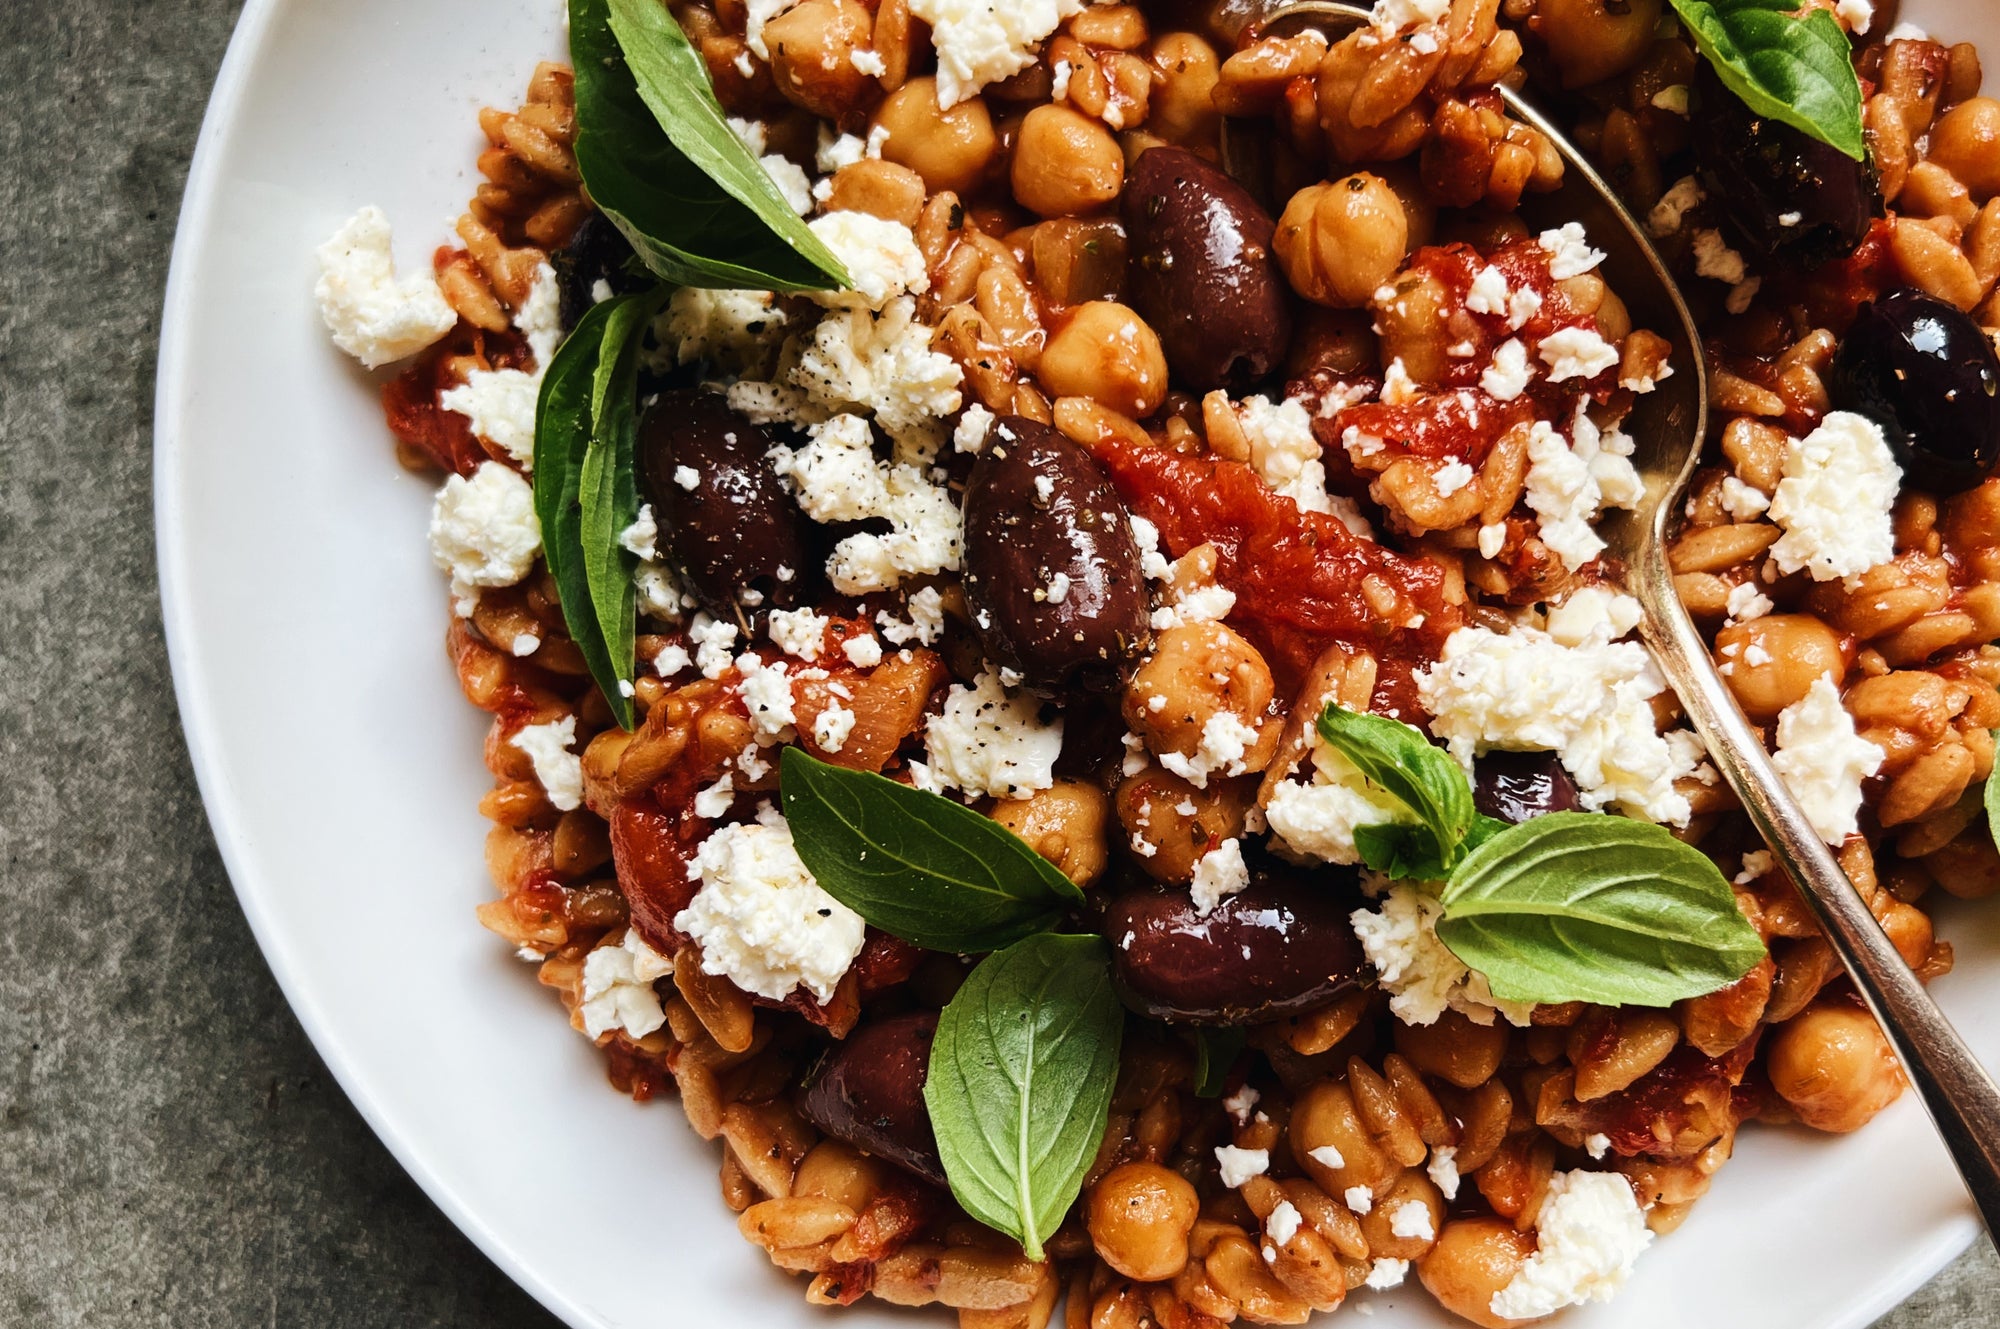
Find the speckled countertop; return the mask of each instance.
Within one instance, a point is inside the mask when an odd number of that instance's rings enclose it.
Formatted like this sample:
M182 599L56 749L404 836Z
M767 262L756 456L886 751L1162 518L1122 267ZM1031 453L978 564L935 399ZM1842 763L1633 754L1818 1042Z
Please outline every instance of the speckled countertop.
M15 90L0 124L0 588L0 846L5 852L0 970L0 1325L47 1326L549 1327L555 1323L455 1231L398 1168L331 1082L278 993L230 892L192 783L174 708L156 601L150 506L151 402L159 309L179 198L204 102L239 5L222 0L11 0L0 40L0 86ZM1984 1242L1881 1325L1901 1329L1990 1326L2000 1319L2000 1263Z

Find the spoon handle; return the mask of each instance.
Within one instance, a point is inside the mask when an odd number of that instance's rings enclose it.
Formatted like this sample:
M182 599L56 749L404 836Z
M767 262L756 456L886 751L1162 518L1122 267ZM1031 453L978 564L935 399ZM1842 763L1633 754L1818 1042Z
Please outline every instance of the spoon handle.
M1884 1031L1952 1155L1990 1233L2000 1233L2000 1089L1902 959L1778 775L1758 735L1738 708L1674 591L1664 558L1651 560L1639 598L1648 611L1641 631L1716 765L1812 911L1868 1007Z

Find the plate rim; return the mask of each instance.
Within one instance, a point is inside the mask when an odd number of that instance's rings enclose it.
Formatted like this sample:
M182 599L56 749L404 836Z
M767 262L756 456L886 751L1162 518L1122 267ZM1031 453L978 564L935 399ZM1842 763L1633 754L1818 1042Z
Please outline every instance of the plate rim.
M162 304L154 393L152 508L158 593L178 719L211 838L264 961L318 1056L381 1144L438 1209L507 1278L573 1329L605 1329L607 1321L556 1287L438 1174L389 1109L378 1102L351 1061L353 1055L302 979L263 904L270 892L256 888L243 847L248 833L236 824L224 762L210 742L214 725L206 701L202 649L190 619L181 470L191 335L198 302L197 251L212 225L221 181L218 159L266 47L297 0L245 0L206 103L179 208ZM1816 1329L1863 1329L1908 1299L1975 1242L1982 1228L1968 1209L1947 1221L1936 1238L1866 1297Z

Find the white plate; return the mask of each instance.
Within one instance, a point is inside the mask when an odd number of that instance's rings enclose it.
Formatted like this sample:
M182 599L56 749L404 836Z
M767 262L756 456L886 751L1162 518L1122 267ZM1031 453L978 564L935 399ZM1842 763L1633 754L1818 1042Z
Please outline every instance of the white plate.
M395 464L370 380L330 345L312 303L312 249L362 204L381 204L396 224L402 263L422 264L471 193L479 106L517 104L536 60L562 52L560 13L554 0L250 0L224 64L193 163L165 308L158 392L156 514L167 633L193 762L222 854L267 959L326 1063L387 1145L439 1205L498 1265L571 1325L611 1329L716 1321L780 1327L834 1324L737 1234L717 1191L717 1152L694 1137L672 1100L637 1107L607 1087L599 1055L568 1027L555 1000L472 916L491 892L481 860L484 717L461 700L442 650L448 600L424 546L430 489ZM1907 1098L1864 1133L1840 1140L1753 1128L1691 1221L1651 1252L1617 1304L1572 1315L1569 1325L1657 1329L1754 1323L1769 1329L1847 1329L1867 1324L1941 1267L1977 1230L1957 1182L1918 1105ZM2000 955L1993 926L1949 926L1960 969L1936 988L1988 1061L2000 1061ZM1375 1295L1378 1326L1443 1324L1420 1291ZM2000 53L2000 10L1987 4L1939 26ZM890 1312L862 1305L838 1322L855 1327L890 1323ZM1945 13L1944 0L1911 0L1908 16Z

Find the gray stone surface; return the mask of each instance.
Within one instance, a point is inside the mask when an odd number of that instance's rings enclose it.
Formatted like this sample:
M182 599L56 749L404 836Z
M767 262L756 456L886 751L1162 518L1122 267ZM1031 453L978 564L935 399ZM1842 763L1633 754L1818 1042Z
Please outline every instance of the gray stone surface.
M0 979L0 1326L133 1326L549 1326L554 1322L482 1258L421 1195L360 1121L314 1056L258 955L217 860L184 756L160 634L150 533L150 409L158 312L178 200L205 97L237 8L230 0L10 0L0 41L0 86L11 93L0 131L0 580L0 847L5 849ZM1893 1329L1992 1325L2000 1298L2000 1266L1985 1243L1883 1324Z

